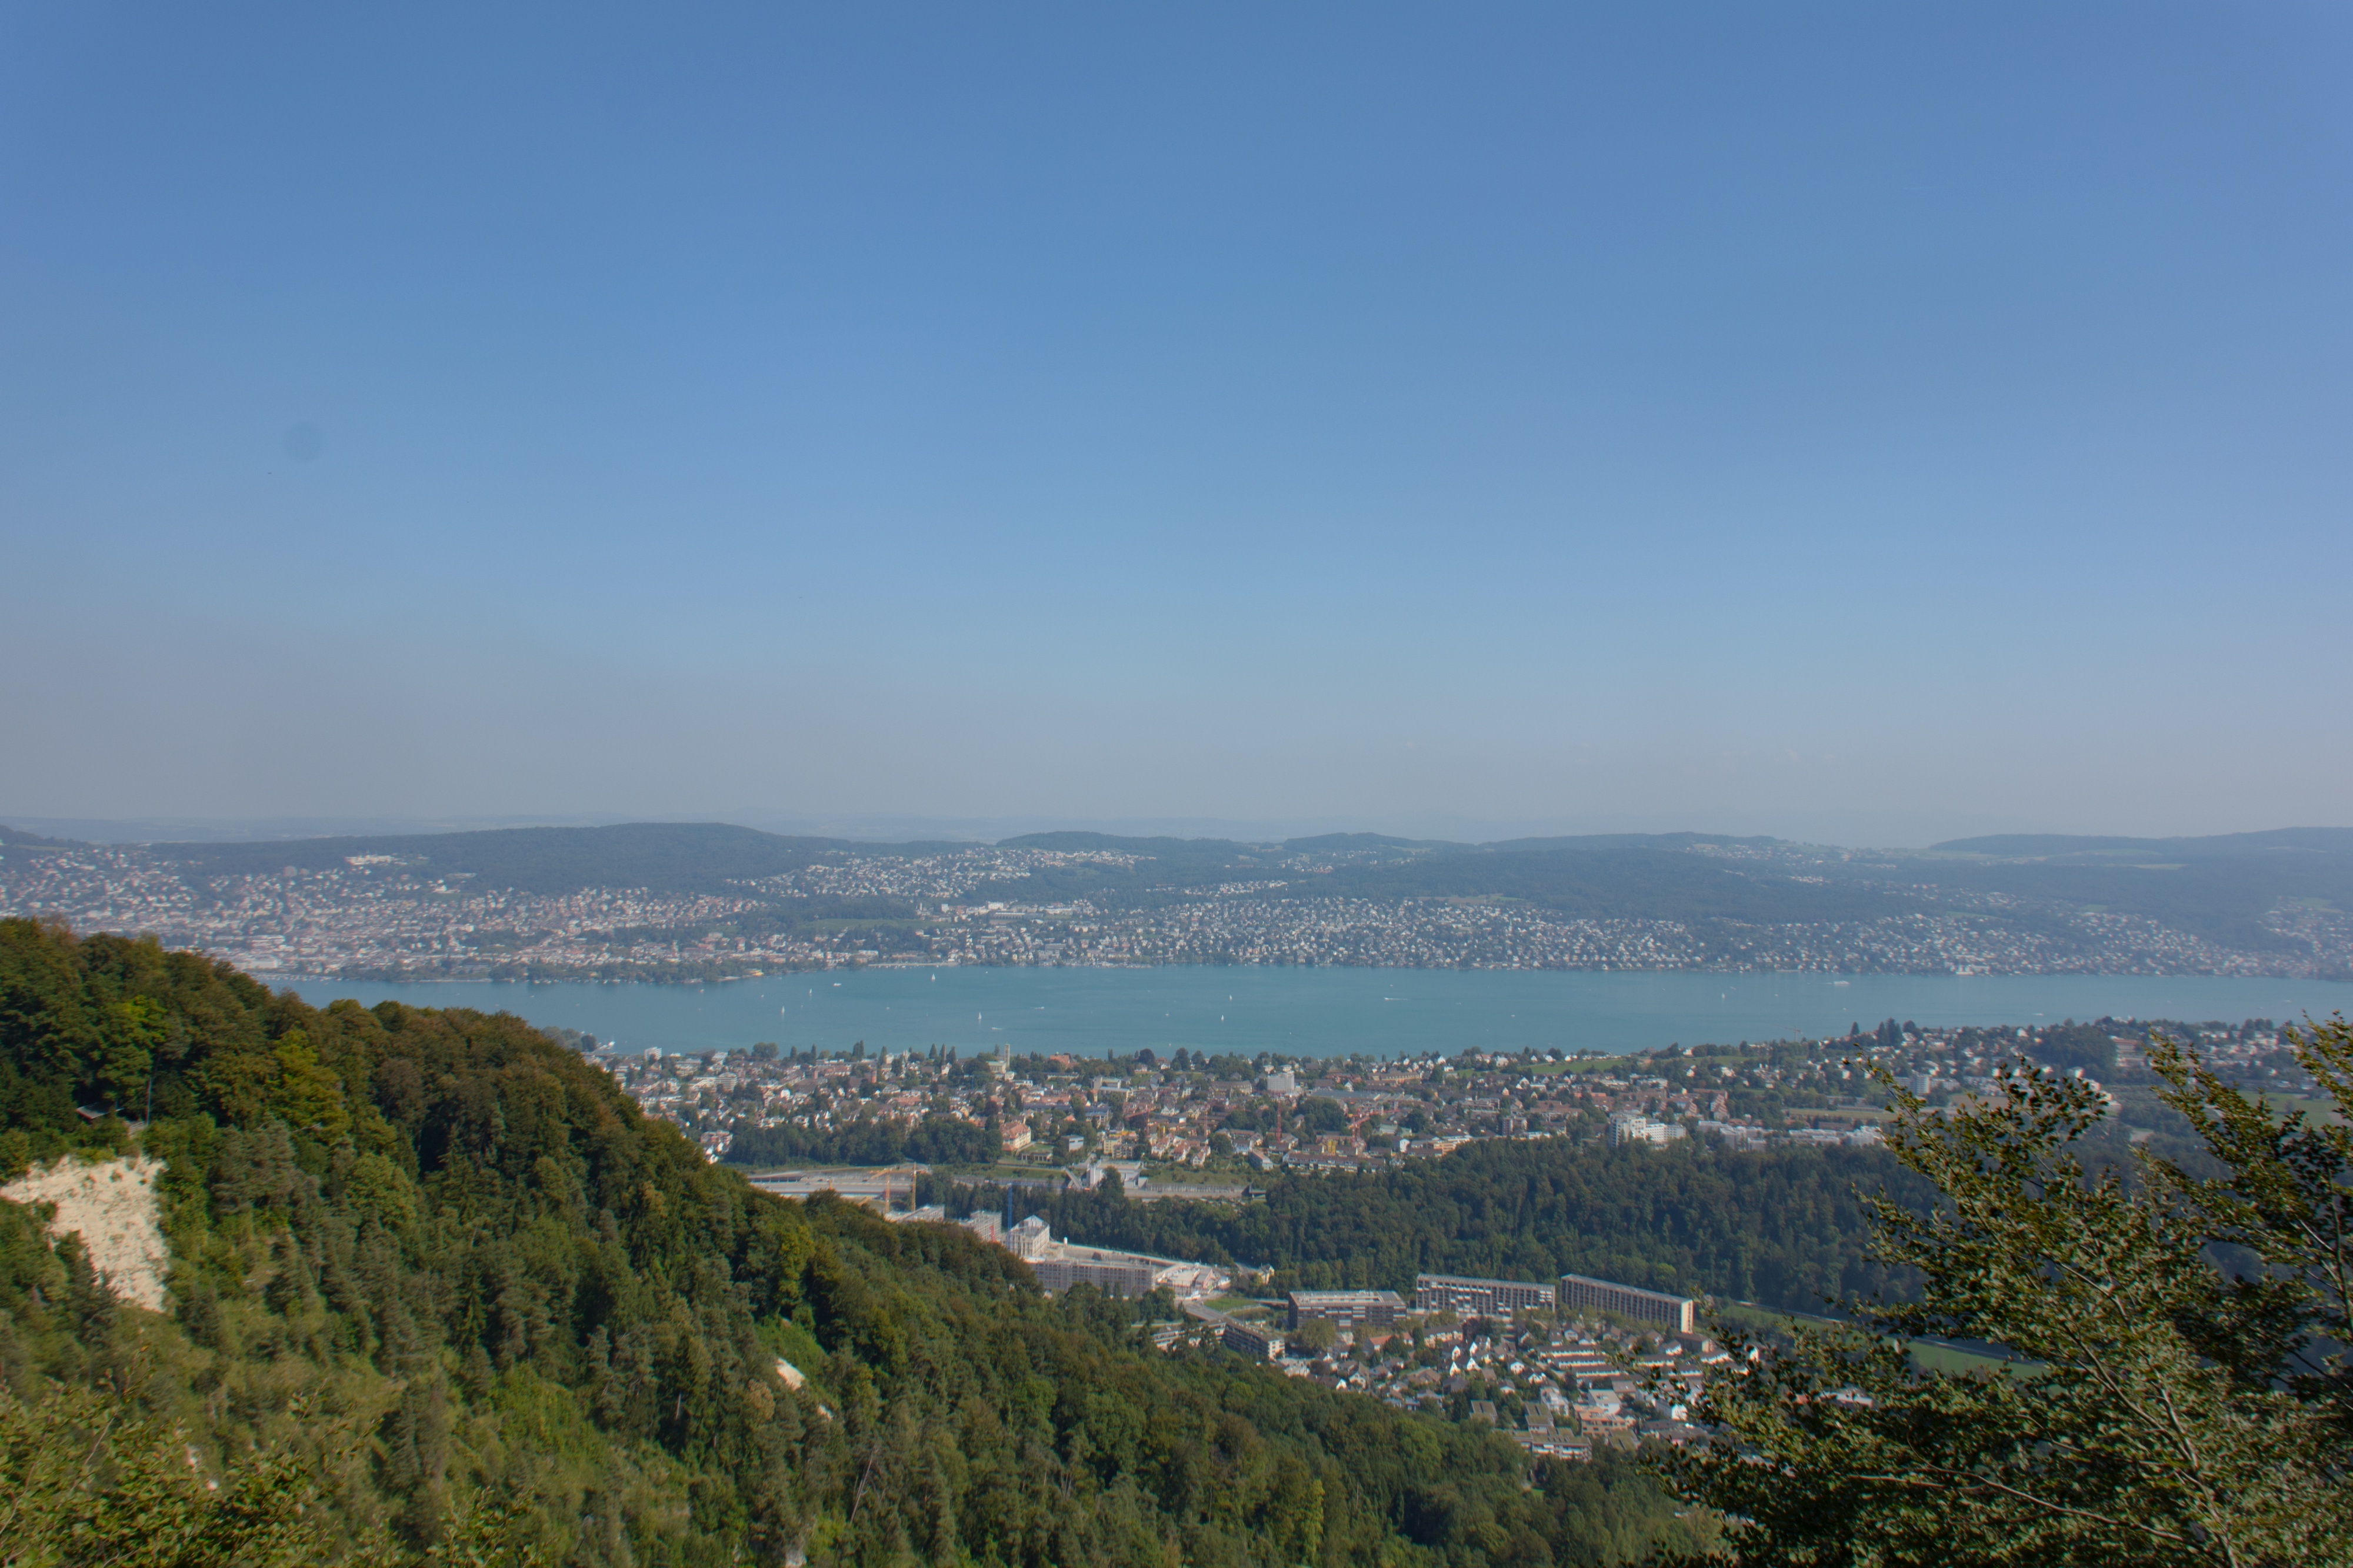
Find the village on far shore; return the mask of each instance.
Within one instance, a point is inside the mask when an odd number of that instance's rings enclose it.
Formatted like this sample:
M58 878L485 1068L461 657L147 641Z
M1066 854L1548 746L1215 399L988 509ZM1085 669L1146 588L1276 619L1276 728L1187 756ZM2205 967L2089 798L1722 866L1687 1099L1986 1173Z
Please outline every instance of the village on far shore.
M2198 1024L2104 1018L2031 1026L1930 1026L1891 1019L1837 1037L1669 1047L1626 1056L1560 1051L1425 1053L1389 1058L1143 1051L1097 1059L1068 1054L960 1057L953 1048L798 1050L759 1043L742 1050L630 1054L587 1036L554 1030L604 1065L647 1113L673 1121L712 1158L756 1168L922 1164L983 1180L1099 1182L1114 1170L1132 1197L1171 1186L1232 1191L1273 1173L1364 1170L1449 1152L1474 1138L1568 1139L1658 1146L1694 1138L1741 1149L1779 1144L1872 1145L1897 1090L1937 1109L2000 1097L2009 1076L2029 1061L2094 1079L2126 1121L2150 1126L2148 1043L2160 1034L2191 1047L2208 1066L2247 1086L2291 1098L2311 1088L2271 1020Z

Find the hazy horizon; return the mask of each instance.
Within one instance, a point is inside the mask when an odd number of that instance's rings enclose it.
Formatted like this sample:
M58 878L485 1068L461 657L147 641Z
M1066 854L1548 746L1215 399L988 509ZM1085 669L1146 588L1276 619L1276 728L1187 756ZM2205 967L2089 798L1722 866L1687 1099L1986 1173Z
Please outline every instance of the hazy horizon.
M870 825L1187 823L1464 838L1686 828L1887 847L2010 830L2186 836L2353 822L2353 672L2324 586L2353 579L2353 12L2301 5L1868 5L906 8L882 12L0 7L0 823L714 819Z
M1694 822L1671 827L1549 822L1498 823L1444 817L1389 823L1307 818L1247 821L1204 818L1122 818L1079 820L1049 817L944 818L814 816L754 812L654 818L615 815L487 817L160 818L102 819L26 817L0 820L0 826L47 836L104 844L259 841L457 833L536 826L601 826L661 821L730 825L778 834L881 844L923 840L989 844L1026 835L1059 831L1094 832L1121 837L1216 839L1263 844L1336 833L1372 833L1405 838L1478 845L1525 838L1613 834L1694 834L1728 837L1767 837L1826 847L1890 851L1924 848L1954 839L2012 833L2064 832L2069 836L2134 837L2078 830L1992 827L1915 839L1844 839ZM2275 828L2338 826L2316 824L2271 824Z

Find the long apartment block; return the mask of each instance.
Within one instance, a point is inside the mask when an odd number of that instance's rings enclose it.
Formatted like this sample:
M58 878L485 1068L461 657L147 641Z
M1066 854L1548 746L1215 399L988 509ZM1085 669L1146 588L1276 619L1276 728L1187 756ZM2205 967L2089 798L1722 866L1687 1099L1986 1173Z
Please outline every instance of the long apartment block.
M1432 1274L1417 1275L1413 1309L1418 1312L1446 1311L1460 1317L1507 1317L1522 1310L1548 1310L1556 1304L1556 1290L1554 1286L1501 1279Z
M1679 1333L1694 1332L1696 1326L1696 1301L1692 1299L1577 1275L1562 1275L1556 1287L1556 1306L1563 1314L1595 1310L1610 1313Z

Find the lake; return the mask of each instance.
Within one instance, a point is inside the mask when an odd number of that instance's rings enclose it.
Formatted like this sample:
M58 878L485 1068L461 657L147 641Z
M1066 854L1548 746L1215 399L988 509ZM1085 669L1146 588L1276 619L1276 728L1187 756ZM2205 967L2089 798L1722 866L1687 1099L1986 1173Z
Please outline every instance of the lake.
M968 1055L1008 1044L1018 1052L1130 1053L1141 1047L1323 1056L1532 1047L1617 1052L1671 1045L1832 1035L1889 1017L1931 1025L2028 1025L2109 1016L2201 1021L2325 1016L2353 1003L2353 986L2320 982L2208 977L1748 974L1183 966L1131 970L1092 968L959 968L843 971L707 984L484 982L411 984L296 980L291 987L315 1005L339 997L512 1012L536 1024L589 1031L626 1051L740 1048L759 1041L837 1049L862 1040L871 1051L949 1045Z

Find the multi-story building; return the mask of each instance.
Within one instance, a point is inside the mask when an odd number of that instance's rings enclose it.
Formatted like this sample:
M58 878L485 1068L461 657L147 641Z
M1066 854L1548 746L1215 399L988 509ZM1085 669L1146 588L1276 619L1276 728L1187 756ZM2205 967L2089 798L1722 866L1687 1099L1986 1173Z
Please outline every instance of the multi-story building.
M1400 1294L1388 1290L1334 1290L1330 1291L1293 1291L1288 1294L1287 1329L1296 1330L1308 1319L1322 1319L1345 1332L1362 1328L1390 1328L1409 1309Z
M1153 1290L1158 1270L1149 1263L1106 1254L1090 1257L1066 1251L1063 1256L1037 1258L1030 1265L1041 1289L1055 1293L1082 1283L1092 1285L1107 1295L1138 1298Z
M1575 1312L1592 1310L1610 1313L1647 1324L1654 1324L1677 1333L1688 1333L1695 1331L1695 1300L1577 1275L1562 1275L1557 1284L1556 1305L1564 1318Z
M1253 1326L1229 1319L1220 1327L1220 1341L1224 1348L1258 1360L1273 1360L1277 1348L1276 1337Z
M1416 1312L1447 1311L1460 1318L1508 1317L1521 1310L1548 1310L1556 1304L1556 1286L1490 1279L1423 1274L1417 1276L1413 1308Z
M1051 1293L1086 1283L1111 1296L1141 1297L1166 1283L1179 1293L1206 1294L1231 1288L1229 1271L1183 1260L1087 1247L1053 1239L1046 1219L1033 1215L1008 1229L994 1216L976 1216L965 1224L1028 1261L1040 1288Z
M1635 1142L1662 1144L1687 1136L1686 1130L1681 1122L1654 1121L1635 1112L1620 1112L1612 1116L1609 1131L1609 1146L1616 1147Z
M1050 1228L1041 1216L1032 1215L1007 1231L1002 1244L1024 1259L1034 1260L1043 1256L1051 1243Z

